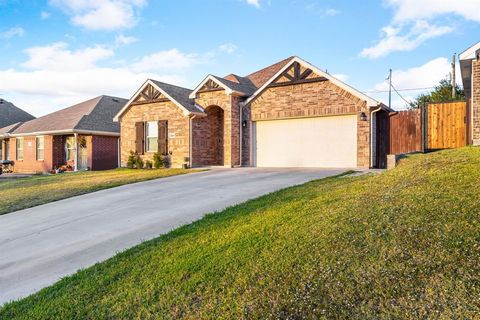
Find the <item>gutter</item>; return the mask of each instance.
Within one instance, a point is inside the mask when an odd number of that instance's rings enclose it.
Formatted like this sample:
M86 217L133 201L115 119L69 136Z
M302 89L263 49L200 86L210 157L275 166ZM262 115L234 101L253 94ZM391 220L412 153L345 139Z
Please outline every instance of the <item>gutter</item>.
M73 134L77 134L96 135L111 136L115 136L119 137L121 133L117 132L100 131L88 130L64 129L66 130L43 131L35 132L21 133L17 134L13 133L12 134L8 134L9 137L18 137L40 135L52 135Z

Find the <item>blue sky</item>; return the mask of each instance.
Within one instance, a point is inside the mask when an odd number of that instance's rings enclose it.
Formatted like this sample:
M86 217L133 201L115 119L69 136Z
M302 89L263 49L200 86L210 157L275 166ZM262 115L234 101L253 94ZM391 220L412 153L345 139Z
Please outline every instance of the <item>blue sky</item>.
M129 98L145 79L152 78L192 88L210 73L222 76L232 73L245 75L291 55L297 55L374 97L383 101L387 100L386 94L381 92L388 88L385 82L389 67L394 70L393 82L397 89L423 88L435 85L439 80L448 76L451 54L459 53L480 40L480 11L476 0L399 0L365 1L301 0L191 0L180 1L126 0L61 0L39 1L0 0L0 97L10 101L35 115L39 116L101 94L109 94ZM426 90L400 92L408 100ZM400 97L394 96L394 108L402 108L406 105Z

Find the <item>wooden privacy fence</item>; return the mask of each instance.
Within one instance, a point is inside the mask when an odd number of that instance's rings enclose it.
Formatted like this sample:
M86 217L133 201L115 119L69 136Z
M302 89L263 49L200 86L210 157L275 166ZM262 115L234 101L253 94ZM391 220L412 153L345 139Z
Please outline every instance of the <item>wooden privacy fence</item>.
M421 109L414 109L416 110L402 111L391 114L390 119L390 139L389 154L399 154L413 152L422 150L421 120Z
M427 149L436 149L457 148L462 147L467 145L467 111L466 102L453 102L451 103L442 103L428 104L426 110L426 116L427 124L426 128L427 136Z
M467 106L466 102L448 102L446 103L432 103L417 109L397 112L390 114L389 125L390 140L389 151L390 154L397 154L437 149L456 148L467 145L468 133L468 125Z

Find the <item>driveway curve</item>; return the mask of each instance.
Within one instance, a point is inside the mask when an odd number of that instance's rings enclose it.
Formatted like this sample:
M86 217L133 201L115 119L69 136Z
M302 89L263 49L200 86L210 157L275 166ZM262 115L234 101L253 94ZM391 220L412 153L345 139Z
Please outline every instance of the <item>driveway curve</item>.
M202 218L206 214L290 186L342 173L346 169L275 169L238 168L234 169L218 169L132 184L75 197L0 216L0 304L27 296L81 269L107 259L119 252L165 233L177 227Z

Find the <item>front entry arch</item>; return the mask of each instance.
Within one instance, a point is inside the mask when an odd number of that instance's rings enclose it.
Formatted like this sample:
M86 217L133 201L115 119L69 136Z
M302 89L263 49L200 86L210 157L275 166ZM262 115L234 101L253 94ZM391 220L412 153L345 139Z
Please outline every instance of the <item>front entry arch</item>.
M194 137L195 137L194 148L194 153L195 165L206 166L223 166L225 158L224 157L224 111L221 107L214 105L205 108L206 117L198 118L196 122Z

